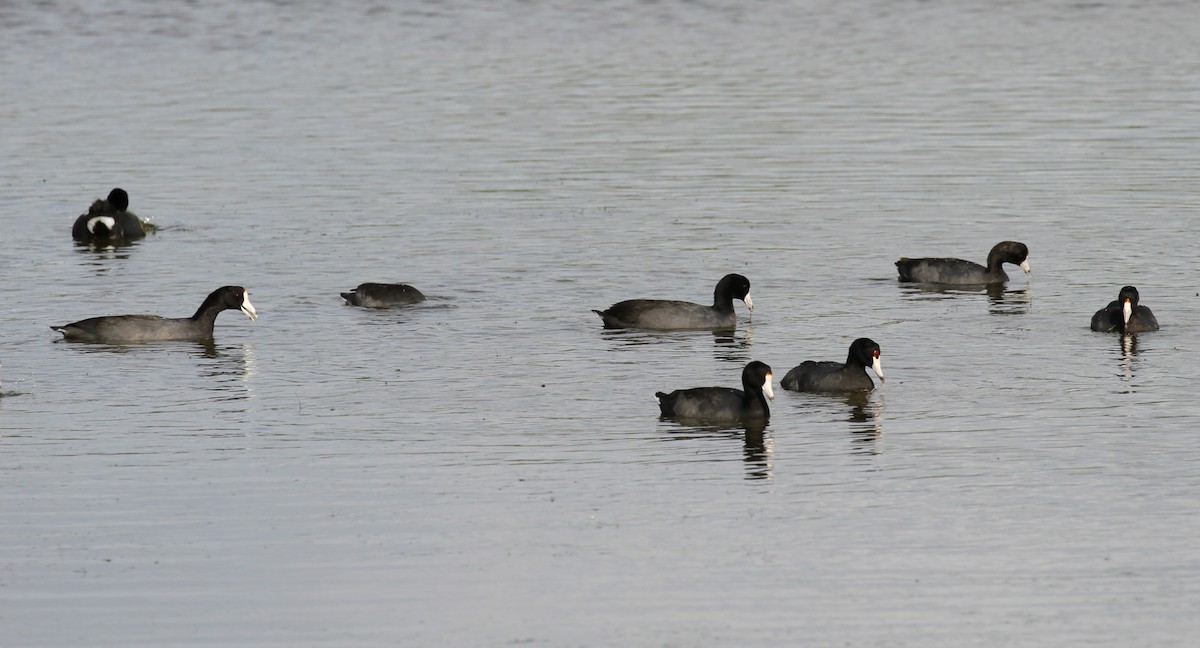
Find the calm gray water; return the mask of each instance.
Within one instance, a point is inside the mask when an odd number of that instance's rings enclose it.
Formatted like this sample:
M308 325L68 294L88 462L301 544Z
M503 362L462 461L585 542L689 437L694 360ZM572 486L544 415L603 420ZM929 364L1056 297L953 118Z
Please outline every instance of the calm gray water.
M745 646L1189 646L1200 631L1200 409L1194 404L1200 229L1200 5L1188 2L528 2L72 2L0 3L0 206L7 215L0 261L0 646ZM652 394L659 389L735 384L747 360L771 363L778 378L803 359L839 359L860 335L880 342L888 383L862 400L777 392L763 436L660 422ZM94 315L142 312L187 316L214 287L247 285L261 319L222 314L213 348L187 343L116 347L62 343L47 327ZM705 300L725 272L750 276L756 308L731 335L604 332L590 310L633 296ZM1029 243L1034 275L1015 277L1003 294L929 291L897 284L892 263L899 255L982 258L1002 238ZM119 251L76 248L68 235L73 218L115 185L129 190L133 211L159 225L159 234ZM1124 348L1119 337L1089 332L1088 318L1125 284L1135 284L1164 327ZM336 293L364 281L411 281L431 298L417 307L375 313L343 306Z

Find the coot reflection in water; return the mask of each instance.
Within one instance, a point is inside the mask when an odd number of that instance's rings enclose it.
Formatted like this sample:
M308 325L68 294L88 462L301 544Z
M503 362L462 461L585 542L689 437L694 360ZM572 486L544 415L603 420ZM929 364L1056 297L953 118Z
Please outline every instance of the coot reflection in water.
M96 274L110 273L113 269L112 261L125 261L132 258L132 251L143 242L135 241L122 245L102 244L81 242L75 241L74 246L74 251L82 255L81 265L88 267L94 267Z
M862 392L851 392L831 397L846 405L848 414L846 420L850 424L849 428L852 444L856 447L856 452L874 455L879 453L878 442L883 434L882 412L883 408L883 397L882 393Z
M64 344L81 353L94 354L117 354L121 355L134 353L180 353L197 358L214 358L220 356L220 350L213 339L162 341L129 344L87 343L78 343L67 338L55 339L55 343Z
M773 440L767 432L765 423L755 422L739 425L693 424L683 423L670 419L664 418L659 421L666 429L665 440L683 442L698 442L704 440L712 440L723 442L741 440L741 456L745 471L745 479L750 481L769 479L773 477ZM695 456L694 452L688 456Z
M789 421L798 420L822 423L835 422L849 424L843 426L850 436L851 441L862 451L873 454L877 452L876 444L883 436L884 395L881 390L870 391L831 393L818 393L789 391L784 404L777 404L777 411L790 401L789 409L783 412L776 412L777 417L786 417Z
M177 361L163 358L177 358L186 357L199 361L206 361L200 365L210 367L206 374L213 377L230 376L246 377L253 362L253 351L249 345L242 343L216 343L213 339L169 341L129 344L72 343L68 340L60 339L54 342L64 344L76 353L107 355L143 355L148 358L160 359L164 363L176 368L181 366Z
M1028 286L1017 289L1007 289L1003 284L993 284L988 286L989 313L999 315L1024 315L1032 312L1032 295Z
M666 344L692 344L703 338L699 336L711 337L713 344L713 357L720 361L734 362L740 365L750 361L750 354L753 343L753 332L750 327L740 330L718 330L658 331L638 329L599 329L601 338L616 343L610 350L615 351L641 351L645 347Z
M750 361L753 342L753 330L748 326L740 331L713 331L714 345L714 356L717 360L742 364Z
M1118 358L1119 375L1123 381L1128 381L1133 380L1136 376L1135 368L1137 364L1138 346L1138 336L1132 334L1128 335L1121 335L1117 337L1118 343L1118 350L1117 354ZM1134 391L1128 387L1122 391L1127 393Z
M1010 288L1004 283L954 285L915 283L902 283L898 284L904 294L912 299L920 301L939 301L945 299L968 298L984 293L988 299L989 313L1000 315L1020 315L1032 313L1032 294L1028 285L1017 288Z

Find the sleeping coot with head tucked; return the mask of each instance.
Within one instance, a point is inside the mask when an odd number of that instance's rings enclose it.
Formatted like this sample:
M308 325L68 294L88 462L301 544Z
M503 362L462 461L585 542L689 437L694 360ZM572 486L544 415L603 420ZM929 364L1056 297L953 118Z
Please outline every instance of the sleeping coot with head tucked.
M146 235L143 223L136 215L128 211L129 199L127 192L120 188L114 188L108 195L107 199L97 200L91 205L87 213L80 215L73 224L72 235L76 241L91 243L113 243L141 239Z
M67 340L96 343L123 344L158 341L187 340L204 340L212 338L216 316L223 310L240 310L252 320L257 319L257 312L248 299L248 291L240 286L225 286L211 293L191 318L168 318L152 315L126 315L95 317L60 326L50 326L54 330L61 332Z
M850 346L848 356L844 363L832 361L805 361L787 373L781 382L781 386L788 390L806 392L839 392L870 391L876 386L866 371L869 366L882 382L885 378L881 366L879 345L869 338L858 338Z
M759 361L752 361L744 367L742 374L742 390L723 387L705 387L677 390L669 393L659 392L655 393L662 416L688 420L724 422L766 421L770 414L767 399L774 399L771 367Z
M719 281L715 288L713 304L709 306L683 301L648 299L637 299L621 301L602 311L592 310L602 318L604 328L634 328L656 330L716 329L730 329L736 327L736 317L733 305L733 299L743 300L749 310L754 308L749 293L751 284L747 278L739 274L728 274Z
M1031 272L1028 260L1029 253L1026 244L1014 241L1004 241L995 245L988 255L986 267L973 262L954 258L902 258L895 262L901 281L940 284L988 284L1008 281L1009 277L1001 266L1005 263L1017 265L1027 274Z
M1109 303L1106 307L1097 311L1091 319L1091 330L1102 332L1119 332L1123 334L1156 331L1160 328L1155 316L1149 308L1139 304L1139 294L1136 288L1132 286L1123 286L1119 292L1118 299Z

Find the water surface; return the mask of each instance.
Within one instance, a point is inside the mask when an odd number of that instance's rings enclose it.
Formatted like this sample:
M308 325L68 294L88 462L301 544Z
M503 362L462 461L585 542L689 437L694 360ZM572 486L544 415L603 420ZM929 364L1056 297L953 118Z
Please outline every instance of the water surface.
M1195 372L1200 10L1187 3L888 2L726 3L229 3L182 5L123 1L103 8L57 1L0 6L0 205L8 214L0 284L0 643L6 646L335 645L1188 645L1200 628ZM861 335L881 343L887 385L860 399L776 392L770 425L759 433L658 421L654 391L735 384L749 359L770 363L778 378L804 359L839 360ZM213 344L85 345L58 342L48 325L119 312L188 316L214 287L247 285L261 319L222 314ZM705 301L726 272L748 275L756 307L732 334L605 332L591 310L634 296ZM897 284L892 263L899 256L957 256L980 261L1003 238L1029 243L1034 272L997 292L937 290ZM147 240L112 251L74 247L68 235L73 218L115 185L130 191L131 209L161 228ZM1131 343L1087 330L1090 315L1133 283L1164 327ZM411 281L431 299L412 308L375 312L343 306L337 294L365 281Z

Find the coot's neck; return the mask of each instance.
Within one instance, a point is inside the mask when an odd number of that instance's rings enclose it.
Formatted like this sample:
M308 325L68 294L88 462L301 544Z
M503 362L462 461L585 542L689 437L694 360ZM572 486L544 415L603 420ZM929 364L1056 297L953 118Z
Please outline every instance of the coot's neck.
M989 283L1000 282L1005 282L1009 280L1009 277L1002 267L1006 260L1003 256L999 256L994 259L989 258L987 269L986 268L987 280Z
M761 385L756 385L747 381L743 381L743 409L749 411L754 409L756 404L761 408L764 418L769 418L769 406Z
M219 313L226 309L220 303L220 296L216 294L212 294L206 299L195 313L190 319L201 324L204 329L211 333L214 327L216 318Z
M731 312L734 310L733 301L733 287L724 283L719 283L714 292L714 299L712 309L723 312Z
M987 269L989 272L1005 274L1002 269L1003 264L1009 261L1005 250L995 250L991 252L990 251L987 263Z
M856 353L857 349L849 349L848 356L845 364L850 367L866 368L866 364L860 359Z

